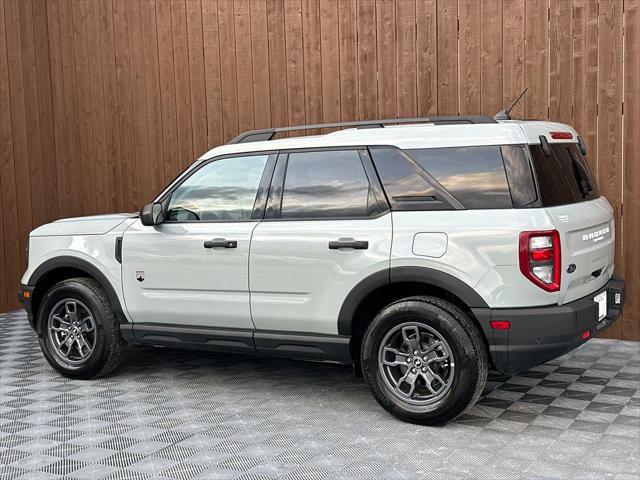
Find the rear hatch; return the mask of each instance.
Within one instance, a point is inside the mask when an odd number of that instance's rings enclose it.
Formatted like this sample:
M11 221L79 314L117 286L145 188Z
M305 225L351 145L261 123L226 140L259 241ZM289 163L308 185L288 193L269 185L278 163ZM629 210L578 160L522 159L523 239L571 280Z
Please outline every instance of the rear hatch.
M605 198L600 196L593 177L577 143L550 143L550 155L546 156L539 145L530 145L533 164L539 190L541 205L546 208L560 235L562 263L561 283L559 304L570 302L593 293L605 285L613 273L615 233L613 211Z

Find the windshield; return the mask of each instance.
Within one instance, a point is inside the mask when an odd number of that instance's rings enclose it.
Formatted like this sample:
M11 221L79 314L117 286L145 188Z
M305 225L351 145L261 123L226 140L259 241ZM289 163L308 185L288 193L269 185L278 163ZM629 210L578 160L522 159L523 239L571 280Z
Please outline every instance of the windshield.
M588 165L577 143L551 143L551 156L545 156L541 145L530 145L533 164L537 179L542 206L547 207L569 204L595 199L600 195Z

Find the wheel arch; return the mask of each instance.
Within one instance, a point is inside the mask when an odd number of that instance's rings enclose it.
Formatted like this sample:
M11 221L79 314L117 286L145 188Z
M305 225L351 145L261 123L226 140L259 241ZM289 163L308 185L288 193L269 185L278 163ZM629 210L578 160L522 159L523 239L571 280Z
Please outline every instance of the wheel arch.
M37 332L42 333L37 323L38 311L43 298L48 290L57 283L64 280L77 277L91 278L97 282L105 292L113 309L117 316L120 324L128 323L119 298L113 286L105 275L98 267L83 259L72 256L60 256L49 259L36 268L29 279L27 285L33 288L31 303L31 312Z
M486 343L488 349L490 334L488 327L488 318L489 306L481 296L470 286L461 280L447 273L426 267L394 267L369 276L357 284L345 298L338 317L338 334L351 336L351 353L354 360L358 359L360 342L366 327L378 312L387 305L402 298L418 295L432 295L448 301L462 309L478 327Z

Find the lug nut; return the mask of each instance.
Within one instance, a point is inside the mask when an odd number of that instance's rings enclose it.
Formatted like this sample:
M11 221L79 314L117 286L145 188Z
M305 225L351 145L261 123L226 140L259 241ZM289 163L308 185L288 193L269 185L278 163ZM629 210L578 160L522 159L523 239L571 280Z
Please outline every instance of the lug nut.
M411 373L416 373L416 369L414 368L413 367L411 371L413 372Z
M414 355L418 355L419 353L418 349L417 351L416 349L414 352Z
M423 373L426 372L426 368L424 367L423 366L421 370Z
M412 359L411 358L407 358L407 363L411 363L412 361Z

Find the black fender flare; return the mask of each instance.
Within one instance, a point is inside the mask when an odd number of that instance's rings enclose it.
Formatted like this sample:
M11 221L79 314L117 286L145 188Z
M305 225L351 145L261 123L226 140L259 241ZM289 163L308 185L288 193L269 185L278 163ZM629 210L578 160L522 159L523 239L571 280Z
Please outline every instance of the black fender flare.
M120 324L127 324L129 323L123 309L119 298L115 290L103 272L94 265L87 261L75 256L58 256L47 260L37 267L31 275L27 283L27 286L36 288L39 281L49 273L60 268L73 268L83 272L97 281L106 293L113 309L117 316Z
M471 287L461 280L447 273L426 267L405 266L407 267L394 267L377 272L360 281L350 292L345 299L340 310L338 318L338 335L351 335L355 312L365 298L377 289L386 285L391 285L396 283L413 282L441 288L456 296L471 309L488 309L489 307L482 297Z

